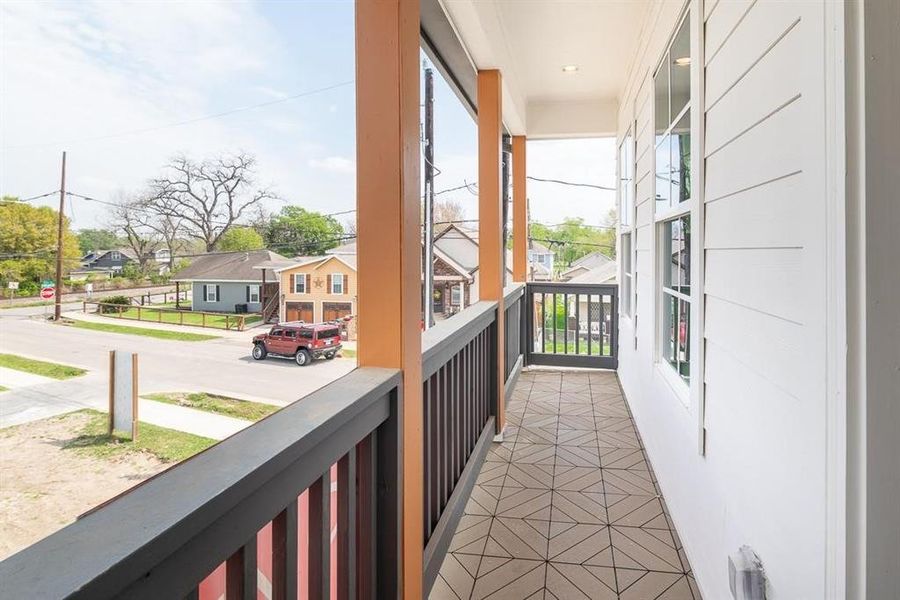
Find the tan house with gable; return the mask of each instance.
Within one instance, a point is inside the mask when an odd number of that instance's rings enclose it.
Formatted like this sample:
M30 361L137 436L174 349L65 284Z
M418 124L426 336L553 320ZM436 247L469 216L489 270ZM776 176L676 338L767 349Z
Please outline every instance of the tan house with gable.
M301 257L275 264L271 268L278 280L280 289L279 306L279 322L293 321L320 322L355 317L357 302L357 288L356 259L355 255L324 255L326 256ZM354 340L356 336L356 326L355 319L350 319L347 323L347 335L349 340Z

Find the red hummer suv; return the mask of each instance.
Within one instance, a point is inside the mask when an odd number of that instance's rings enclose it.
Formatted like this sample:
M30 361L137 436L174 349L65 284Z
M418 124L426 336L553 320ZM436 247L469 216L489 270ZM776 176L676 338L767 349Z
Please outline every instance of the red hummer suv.
M299 366L307 366L313 358L333 359L342 346L340 330L337 326L329 324L310 324L299 322L288 322L273 326L269 332L255 336L253 340L252 357L257 360L263 360L270 354L280 357L293 358Z

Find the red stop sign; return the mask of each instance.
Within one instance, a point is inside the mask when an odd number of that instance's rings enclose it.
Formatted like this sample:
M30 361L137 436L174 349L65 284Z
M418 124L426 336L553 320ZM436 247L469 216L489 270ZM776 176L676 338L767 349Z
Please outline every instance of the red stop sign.
M40 297L43 299L50 299L54 297L55 293L55 287L49 287L45 288L41 288Z

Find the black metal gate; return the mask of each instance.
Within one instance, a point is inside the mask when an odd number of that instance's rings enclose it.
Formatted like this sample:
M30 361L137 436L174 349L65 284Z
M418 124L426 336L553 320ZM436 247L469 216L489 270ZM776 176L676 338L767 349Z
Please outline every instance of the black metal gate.
M617 355L618 329L618 285L612 284L528 283L526 289L526 364L539 365L616 369L618 364Z

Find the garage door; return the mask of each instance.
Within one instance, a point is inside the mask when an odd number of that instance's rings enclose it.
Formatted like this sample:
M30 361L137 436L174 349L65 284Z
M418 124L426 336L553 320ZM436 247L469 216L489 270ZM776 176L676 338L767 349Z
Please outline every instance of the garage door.
M309 302L287 302L285 307L286 315L286 321L303 321L309 323L314 322L313 303Z
M352 307L351 303L339 303L327 302L323 304L323 321L329 321L341 319L352 314Z

